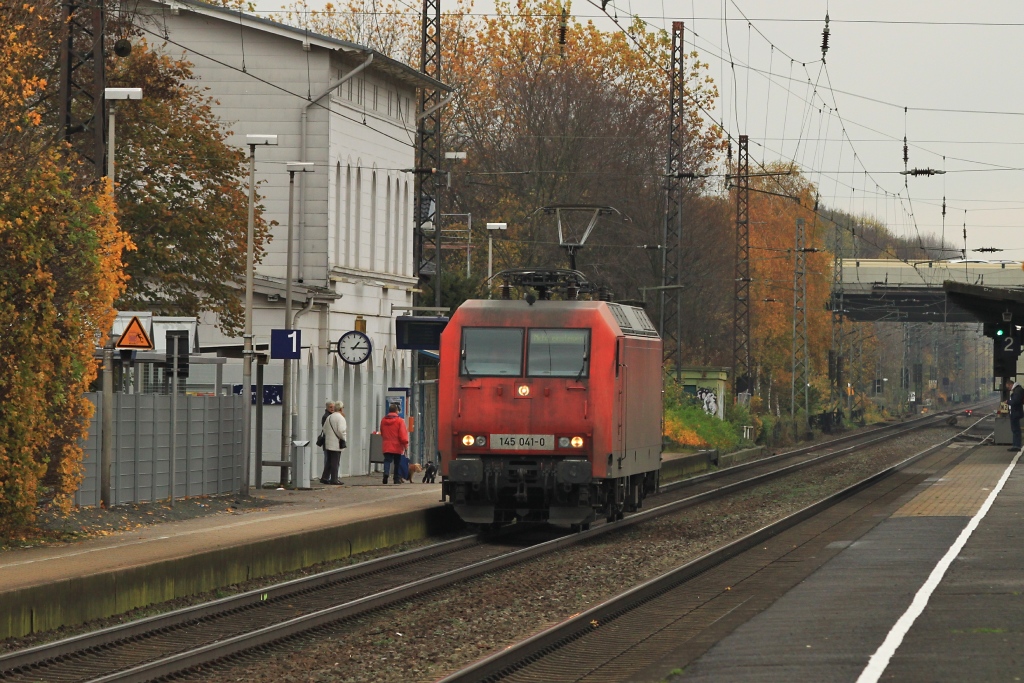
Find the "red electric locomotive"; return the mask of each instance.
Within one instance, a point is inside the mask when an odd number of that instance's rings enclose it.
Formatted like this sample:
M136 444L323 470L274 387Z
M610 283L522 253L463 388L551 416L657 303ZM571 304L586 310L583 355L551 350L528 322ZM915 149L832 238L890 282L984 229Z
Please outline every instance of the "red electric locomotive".
M454 314L441 336L438 427L443 497L466 522L482 525L538 520L585 529L600 513L611 521L639 508L646 494L657 490L660 465L662 400L662 342L643 308L603 301L548 300L541 298L466 301Z

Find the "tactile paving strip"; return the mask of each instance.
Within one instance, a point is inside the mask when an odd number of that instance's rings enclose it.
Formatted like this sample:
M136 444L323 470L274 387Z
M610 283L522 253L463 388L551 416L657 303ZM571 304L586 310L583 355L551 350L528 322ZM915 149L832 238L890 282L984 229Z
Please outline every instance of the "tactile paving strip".
M1014 455L1003 447L984 447L971 454L965 461L953 468L893 514L894 517L948 516L974 516L988 496Z

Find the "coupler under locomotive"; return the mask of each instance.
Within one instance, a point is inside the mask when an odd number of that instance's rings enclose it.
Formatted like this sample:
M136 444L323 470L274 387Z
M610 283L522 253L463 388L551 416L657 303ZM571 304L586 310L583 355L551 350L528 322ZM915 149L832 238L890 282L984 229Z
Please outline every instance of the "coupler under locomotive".
M499 456L487 455L461 455L449 463L449 474L442 482L442 499L452 504L457 514L468 523L478 525L501 525L517 522L542 522L585 529L601 514L610 522L622 518L624 513L639 510L647 494L658 490L659 471L614 478L593 478L591 464L587 459L572 458Z

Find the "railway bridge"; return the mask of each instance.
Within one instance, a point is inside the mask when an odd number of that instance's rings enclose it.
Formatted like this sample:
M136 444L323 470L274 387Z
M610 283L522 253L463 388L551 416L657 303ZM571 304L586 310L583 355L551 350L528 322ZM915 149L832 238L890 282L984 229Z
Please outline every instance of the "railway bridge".
M857 322L909 322L962 323L1009 322L1003 315L1008 312L1013 322L1020 324L1024 319L1024 270L1019 262L908 261L891 259L843 259L841 277L837 279L839 286L832 291L833 310L842 311L845 319Z

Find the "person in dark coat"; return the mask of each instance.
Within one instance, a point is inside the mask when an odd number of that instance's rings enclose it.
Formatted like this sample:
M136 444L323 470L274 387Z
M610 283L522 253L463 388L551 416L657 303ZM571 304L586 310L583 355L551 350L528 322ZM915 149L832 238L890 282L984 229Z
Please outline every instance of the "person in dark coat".
M330 458L323 440L321 440L324 466L320 481L323 485L330 483L331 477ZM327 401L324 412L321 418L321 425L322 429L328 417L334 412L334 401ZM321 429L321 436L323 436L323 432Z
M1018 382L1014 381L1011 388L1008 400L1010 424L1013 442L1013 446L1007 450L1014 451L1020 451L1022 446L1021 423L1021 419L1024 418L1024 388Z
M392 463L394 467L394 483L399 485L402 481L402 477L399 472L399 466L401 459L409 444L409 435L405 421L399 414L399 404L390 404L388 413L381 421L379 430L382 437L382 448L384 459L383 483L388 484Z

